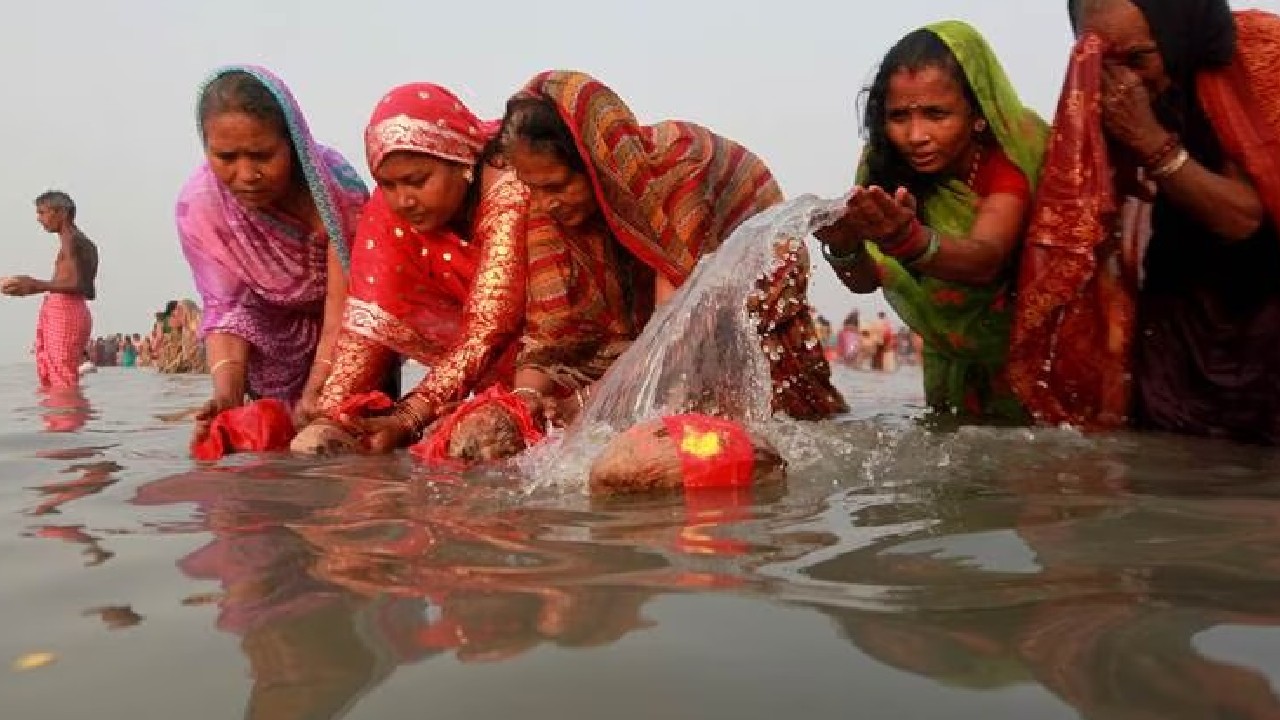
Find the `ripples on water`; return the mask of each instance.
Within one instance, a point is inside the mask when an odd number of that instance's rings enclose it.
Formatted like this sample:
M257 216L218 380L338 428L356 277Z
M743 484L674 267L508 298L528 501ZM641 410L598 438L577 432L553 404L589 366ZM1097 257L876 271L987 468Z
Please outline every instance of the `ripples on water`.
M431 717L614 718L1273 718L1279 716L1280 458L1273 451L1165 437L1085 438L1067 431L973 429L928 432L917 425L918 373L838 375L856 410L842 423L775 426L794 471L786 488L771 493L596 502L577 489L527 489L509 473L488 470L460 478L416 468L407 458L240 458L221 467L194 468L185 456L187 425L168 420L202 399L204 378L163 379L141 372L105 371L88 379L87 398L36 399L28 367L0 369L0 398L10 410L0 421L0 546L7 578L0 586L0 693L6 718L366 718ZM33 653L51 653L53 663L22 671L6 664Z

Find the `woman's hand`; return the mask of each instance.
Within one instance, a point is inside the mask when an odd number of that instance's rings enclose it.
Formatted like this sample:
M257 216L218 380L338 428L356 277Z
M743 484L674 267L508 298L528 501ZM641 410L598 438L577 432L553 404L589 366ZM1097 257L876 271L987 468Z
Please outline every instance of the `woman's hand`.
M902 237L915 217L914 199L908 191L900 189L893 195L876 186L865 188L856 188L848 201L846 217L849 226L861 239L873 241L880 245L892 245Z
M196 423L193 434L193 441L198 443L207 438L213 420L222 412L243 406L243 398L238 399L223 395L215 395L202 406L195 414Z
M1168 141L1169 133L1161 126L1152 109L1152 99L1141 79L1130 69L1122 66L1108 65L1103 68L1102 87L1102 121L1107 134L1116 142L1133 153L1136 157L1144 160L1159 152L1162 146Z
M319 416L319 402L323 383L308 382L299 400L295 406L293 413L295 427L301 428L306 426Z
M356 437L362 446L372 453L383 454L392 452L409 444L414 434L405 426L402 420L394 415L379 416L354 418L344 418L344 427Z

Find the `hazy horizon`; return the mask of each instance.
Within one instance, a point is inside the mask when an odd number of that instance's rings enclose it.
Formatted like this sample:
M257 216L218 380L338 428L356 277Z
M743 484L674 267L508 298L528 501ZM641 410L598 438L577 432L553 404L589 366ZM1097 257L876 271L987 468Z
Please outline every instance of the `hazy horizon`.
M35 222L32 200L47 188L65 189L77 202L81 227L98 245L102 256L94 334L147 332L152 314L170 298L197 297L173 229L172 208L177 191L202 159L194 122L195 89L215 66L251 62L272 68L290 85L319 141L338 148L367 178L361 136L372 105L387 89L408 81L432 81L451 87L482 117L496 117L508 96L535 73L552 67L588 71L615 89L644 123L672 117L699 122L750 147L770 164L787 194L839 195L849 187L860 141L855 99L882 55L903 33L947 17L967 20L985 33L1026 103L1051 117L1071 41L1063 2L903 0L881 8L804 0L781 4L749 0L732 4L663 1L614 7L577 0L549 0L534 10L515 2L452 6L372 0L361 6L281 0L270 5L249 0L183 4L146 0L98 3L73 0L54 4L20 3L0 29L0 47L9 67L8 111L0 120L0 139L12 169L0 182L0 230L6 244L0 275L29 274L47 280L57 245ZM16 335L0 348L0 364L23 359L30 347L39 299L0 298L0 324ZM879 299L848 294L820 261L811 299L834 324L854 307L879 308ZM1280 12L1280 0L1232 3Z

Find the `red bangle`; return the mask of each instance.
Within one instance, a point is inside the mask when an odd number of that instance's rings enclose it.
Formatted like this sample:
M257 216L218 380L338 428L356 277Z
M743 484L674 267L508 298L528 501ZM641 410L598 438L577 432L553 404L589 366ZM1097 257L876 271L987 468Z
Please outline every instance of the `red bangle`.
M897 259L907 260L919 257L928 249L930 238L926 227L916 218L912 218L902 239L894 243L877 243L884 252Z
M1178 135L1174 133L1169 133L1167 139L1156 151L1142 159L1142 164L1145 169L1150 170L1157 168L1167 163L1174 155L1180 146L1180 139Z

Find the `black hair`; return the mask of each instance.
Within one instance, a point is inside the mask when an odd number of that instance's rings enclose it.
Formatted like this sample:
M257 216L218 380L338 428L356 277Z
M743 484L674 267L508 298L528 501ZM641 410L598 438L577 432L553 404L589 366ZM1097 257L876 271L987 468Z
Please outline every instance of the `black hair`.
M279 101L259 79L250 73L242 70L232 70L220 75L206 86L199 100L198 109L202 136L205 122L214 116L230 112L243 113L276 127L284 136L288 137L287 122L284 110Z
M521 95L508 101L501 128L496 138L503 152L509 152L516 141L523 141L534 151L551 155L575 172L586 173L586 164L577 149L574 137L553 103L545 98Z
M67 214L68 218L74 221L76 214L76 207L74 202L70 196L65 192L57 190L50 190L41 194L35 199L34 204L38 207L42 206L58 210L64 210Z
M949 47L939 36L927 29L922 28L908 34L890 49L884 58L870 86L863 90L860 101L863 118L864 137L868 145L868 177L864 184L877 185L892 193L899 187L905 187L922 200L934 187L933 179L915 171L889 140L887 130L887 107L890 78L901 70L919 70L929 67L941 68L961 87L967 102L974 113L981 115L981 106L961 66Z
M206 86L198 101L198 112L201 140L206 141L205 125L210 118L226 113L242 113L263 122L276 129L287 142L290 148L293 181L297 187L306 187L306 179L302 167L299 151L290 134L284 109L278 99L264 83L251 73L241 70L231 70L220 75Z

